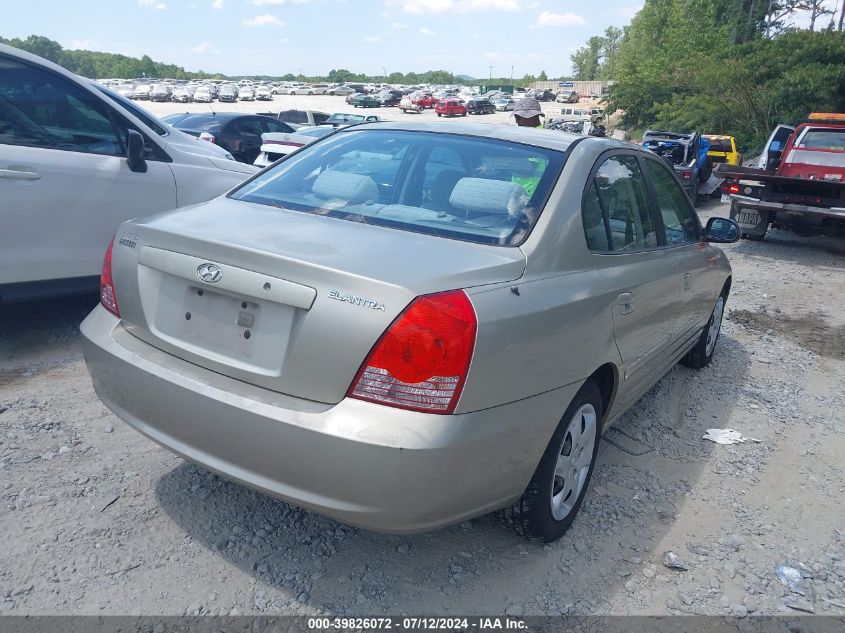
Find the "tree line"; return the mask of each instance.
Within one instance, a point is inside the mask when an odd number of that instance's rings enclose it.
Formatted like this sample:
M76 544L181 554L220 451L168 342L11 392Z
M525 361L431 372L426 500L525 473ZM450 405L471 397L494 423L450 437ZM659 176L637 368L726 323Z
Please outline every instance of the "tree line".
M845 9L837 16L819 0L646 0L644 7L624 29L609 28L572 55L573 75L578 79L613 79L608 106L624 112L623 125L634 130L653 128L733 134L750 147L760 147L776 123L800 123L811 111L845 112L845 33L842 28ZM809 27L801 29L788 26L796 11L807 11Z
M5 39L0 36L0 42L37 55L60 65L77 74L93 79L116 78L134 79L141 78L200 79L248 79L275 81L327 81L335 83L348 82L384 82L394 84L468 84L480 83L509 84L510 78L496 78L486 80L458 77L446 70L431 70L421 73L408 73L394 72L386 76L378 76L355 73L346 69L333 69L325 76L305 76L288 73L275 76L267 75L245 75L229 76L218 73L209 73L201 70L196 72L187 71L181 66L154 61L148 55L138 58L117 54L84 50L67 50L60 43L43 36L31 35L24 39ZM522 86L547 78L544 70L538 77L526 74L512 83Z

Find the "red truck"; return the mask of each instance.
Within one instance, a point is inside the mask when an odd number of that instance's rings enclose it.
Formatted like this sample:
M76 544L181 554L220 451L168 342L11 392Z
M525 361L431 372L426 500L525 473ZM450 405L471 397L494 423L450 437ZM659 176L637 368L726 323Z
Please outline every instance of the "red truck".
M714 174L725 179L723 185L723 201L731 201L730 217L738 223L745 239L762 240L770 226L792 230L800 235L824 234L845 237L845 114L814 113L790 132L788 126L779 126L769 139L758 168L718 164L714 170Z

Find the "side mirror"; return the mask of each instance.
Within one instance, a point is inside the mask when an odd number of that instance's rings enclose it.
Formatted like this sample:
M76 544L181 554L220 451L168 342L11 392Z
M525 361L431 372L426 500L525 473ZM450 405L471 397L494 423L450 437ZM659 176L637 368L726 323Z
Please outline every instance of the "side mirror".
M737 223L731 219L719 217L711 217L707 222L704 232L704 240L713 243L733 243L740 239L741 232Z
M144 137L136 130L130 129L127 133L126 141L127 155L127 163L131 171L141 173L147 172L147 165L144 157L145 147Z
M775 140L770 143L767 154L770 156L776 156L780 154L782 150L780 141Z

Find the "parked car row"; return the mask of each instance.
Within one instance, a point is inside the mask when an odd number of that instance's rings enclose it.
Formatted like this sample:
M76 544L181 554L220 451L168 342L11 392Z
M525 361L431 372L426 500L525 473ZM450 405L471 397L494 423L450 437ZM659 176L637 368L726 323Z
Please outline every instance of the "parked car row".
M140 82L135 84L125 83L110 86L117 92L123 96L135 100L147 100L155 102L165 102L170 101L182 103L196 102L203 103L210 103L216 99L223 102L250 101L273 101L274 94L269 85L261 85L225 83L210 83L187 82L178 84L166 83L154 83Z

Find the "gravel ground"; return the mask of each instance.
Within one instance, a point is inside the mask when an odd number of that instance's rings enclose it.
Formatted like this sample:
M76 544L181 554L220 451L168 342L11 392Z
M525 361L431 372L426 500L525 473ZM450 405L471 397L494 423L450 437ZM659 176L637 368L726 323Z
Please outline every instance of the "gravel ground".
M122 423L95 398L81 355L77 326L97 300L92 296L0 308L0 534L0 614L421 614L766 614L810 612L845 615L845 514L842 509L845 420L841 387L845 382L845 242L772 231L764 243L745 241L725 247L735 268L733 290L714 362L702 371L672 369L605 437L590 492L570 532L559 542L541 547L509 535L491 515L425 535L397 537L352 528L235 485L169 454ZM701 440L709 427L731 427L761 442L724 446ZM803 577L795 593L777 580L776 565L790 563ZM687 571L669 569L662 563L667 550L684 560ZM701 215L726 214L728 207L711 202Z

